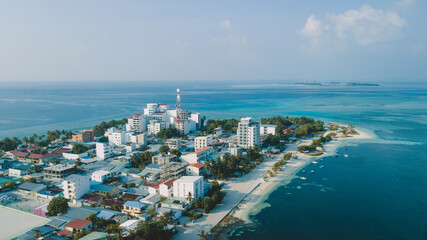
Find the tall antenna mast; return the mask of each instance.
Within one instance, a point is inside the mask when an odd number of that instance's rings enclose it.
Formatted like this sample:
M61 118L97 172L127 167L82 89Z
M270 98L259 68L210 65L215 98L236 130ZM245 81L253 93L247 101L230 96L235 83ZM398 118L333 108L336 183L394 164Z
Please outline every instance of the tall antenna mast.
M176 107L177 109L181 109L181 102L180 93L180 89L178 86L177 91L177 103Z

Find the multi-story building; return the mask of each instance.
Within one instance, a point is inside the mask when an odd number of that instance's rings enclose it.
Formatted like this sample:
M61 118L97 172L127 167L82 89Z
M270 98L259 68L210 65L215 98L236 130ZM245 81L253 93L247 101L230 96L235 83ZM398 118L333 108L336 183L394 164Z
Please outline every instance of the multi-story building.
M210 135L197 137L195 138L194 143L195 150L197 150L205 148L208 146L212 146L213 142L213 136L211 133Z
M159 185L159 191L160 195L164 196L168 198L170 198L172 196L173 190L172 192L173 187L173 183L177 180L174 178L172 178L165 181L160 184Z
M93 172L91 175L91 181L99 182L102 183L107 180L108 180L110 176L110 172L105 170L100 170Z
M93 141L94 139L94 131L92 130L84 130L83 132L76 134L72 135L72 141L75 142L86 142Z
M47 167L43 169L44 177L46 179L57 180L61 180L67 177L75 172L75 166L74 164L70 164L67 163L63 164L59 164L49 167Z
M212 145L207 147L203 148L195 151L191 153L185 154L181 156L182 161L188 164L196 163L205 158L214 152Z
M132 117L128 118L128 123L129 129L127 130L133 130L136 132L145 132L147 128L147 118L145 115L139 114L134 114Z
M237 141L237 145L244 148L248 148L256 146L260 144L260 128L259 124L251 120L253 119L249 117L245 118L241 118L239 123L238 125L237 134L238 138Z
M164 153L160 153L152 157L152 163L155 164L164 165L168 164L172 162L177 162L177 156L175 155L169 155Z
M174 178L176 179L186 174L186 168L187 164L179 162L171 162L171 163L164 165L160 167L160 178L163 180Z
M173 182L173 196L175 197L179 197L186 198L191 197L192 199L199 198L203 198L204 194L204 180L203 176L185 176L180 178Z
M186 172L188 176L199 176L204 174L205 172L204 164L200 163L195 163L188 165L186 168Z
M276 125L266 124L260 124L260 135L267 135L269 134L276 135Z
M73 174L64 179L62 183L63 193L64 198L71 200L74 203L85 194L89 192L90 189L89 176L80 175L76 174Z
M100 142L96 143L96 154L98 158L103 160L112 156L113 154L113 146L110 145L106 143L105 143Z
M144 214L144 209L146 209L146 205L138 201L126 201L123 205L122 213L132 216L138 217Z
M150 120L150 122L147 127L149 133L157 134L162 129L167 128L169 127L169 123L167 122L156 120Z
M165 144L169 146L170 149L180 149L181 147L181 138L171 138L166 140Z
M146 108L144 108L144 115L148 116L152 116L156 113L163 113L170 109L168 104L148 103Z

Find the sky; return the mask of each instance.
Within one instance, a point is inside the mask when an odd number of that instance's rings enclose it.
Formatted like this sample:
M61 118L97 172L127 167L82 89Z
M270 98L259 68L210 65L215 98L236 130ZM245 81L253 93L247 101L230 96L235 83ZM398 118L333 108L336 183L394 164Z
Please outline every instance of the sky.
M301 1L222 1L148 1L126 0L117 1L103 0L0 0L0 82L11 82L136 81L255 81L269 80L298 81L360 81L373 82L396 81L427 81L427 0L409 0L345 1L339 0Z

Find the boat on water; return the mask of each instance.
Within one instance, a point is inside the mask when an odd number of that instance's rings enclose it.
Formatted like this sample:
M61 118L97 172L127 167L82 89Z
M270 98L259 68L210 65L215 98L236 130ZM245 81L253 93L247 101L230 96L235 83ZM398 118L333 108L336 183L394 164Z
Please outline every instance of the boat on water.
M304 177L300 177L301 180L306 180L308 178Z
M307 171L305 170L301 171L304 173Z
M344 157L348 158L348 155L346 154L345 153Z
M312 161L313 164L317 164L319 162L315 161Z
M324 168L323 164L322 166L318 167L321 169Z
M311 170L311 173L314 173L314 170Z

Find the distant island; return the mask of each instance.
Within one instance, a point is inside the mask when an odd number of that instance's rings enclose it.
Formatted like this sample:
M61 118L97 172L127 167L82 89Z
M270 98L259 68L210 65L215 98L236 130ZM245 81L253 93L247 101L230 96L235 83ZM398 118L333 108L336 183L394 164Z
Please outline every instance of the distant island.
M297 82L293 84L296 85L300 85L319 86L380 86L380 84L374 83L368 83L350 82L351 83L341 82Z

